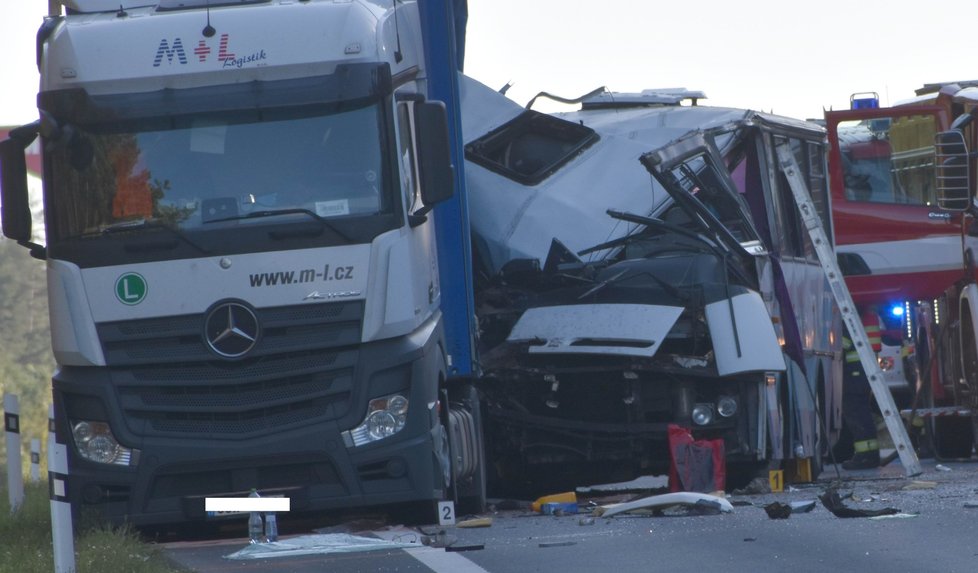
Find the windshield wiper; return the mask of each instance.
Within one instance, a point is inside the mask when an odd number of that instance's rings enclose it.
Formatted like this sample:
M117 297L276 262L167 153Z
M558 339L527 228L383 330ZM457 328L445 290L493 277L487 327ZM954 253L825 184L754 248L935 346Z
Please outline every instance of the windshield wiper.
M286 209L254 211L246 214L206 220L207 224L211 223L279 216L279 215L302 214L307 215L320 223L322 227L328 229L351 245L354 241L349 236L341 231L326 219L309 209L303 208L286 208ZM270 235L274 238L278 239L293 236L300 236L302 232L297 232L293 234L277 232Z
M149 222L144 218L122 221L116 223L104 225L99 227L98 231L90 233L88 234L110 234L127 231L135 229L145 228Z
M208 251L190 239L184 232L173 226L157 220L149 220L141 218L102 226L98 230L81 234L79 237L86 237L110 235L143 230L164 230L177 239L189 245L201 253L207 255ZM167 241L145 241L126 244L124 248L128 251L169 250L177 247L178 242L174 240Z

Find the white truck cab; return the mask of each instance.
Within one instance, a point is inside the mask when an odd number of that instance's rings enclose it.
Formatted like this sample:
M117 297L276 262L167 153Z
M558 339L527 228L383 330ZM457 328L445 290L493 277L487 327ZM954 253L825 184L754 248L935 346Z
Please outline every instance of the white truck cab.
M453 194L444 106L428 100L417 3L359 0L122 1L72 0L66 13L46 19L39 36L40 121L15 131L3 146L3 231L47 261L53 349L58 368L53 380L57 431L69 436L70 500L77 509L91 509L110 521L149 524L205 519L204 497L244 495L250 490L291 497L293 511L444 499L460 483L472 482L481 460L452 465L448 452L478 440L471 390L446 392L447 365L431 207ZM25 193L17 180L24 147L37 131L44 142L45 247L31 244ZM478 505L484 494L475 483L472 496Z

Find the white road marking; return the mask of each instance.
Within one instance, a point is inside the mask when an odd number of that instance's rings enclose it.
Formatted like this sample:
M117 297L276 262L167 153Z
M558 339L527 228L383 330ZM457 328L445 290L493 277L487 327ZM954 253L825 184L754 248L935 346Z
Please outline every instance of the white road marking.
M437 573L488 573L487 571L459 553L451 552L446 552L444 548L420 547L405 549L405 552Z
M405 553L411 556L436 573L487 573L489 572L467 558L460 553L448 552L443 548L438 548L419 545L419 546L404 549ZM414 534L416 532L401 530L391 530L389 531L373 531L372 535L390 541L403 540L406 533Z

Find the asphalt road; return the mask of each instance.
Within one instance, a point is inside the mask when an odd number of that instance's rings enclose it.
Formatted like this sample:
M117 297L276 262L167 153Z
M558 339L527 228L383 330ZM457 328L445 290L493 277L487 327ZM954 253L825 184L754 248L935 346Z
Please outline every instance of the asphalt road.
M473 528L425 526L419 528L374 524L365 530L356 524L331 528L328 533L344 532L403 543L405 547L346 553L315 553L311 555L240 560L227 558L248 544L241 538L163 544L164 553L174 562L199 573L233 572L296 573L328 571L332 573L375 572L497 573L531 571L570 573L603 571L617 573L659 571L700 573L705 570L750 571L754 572L853 571L974 572L978 566L978 462L944 463L942 472L933 459L922 461L924 474L907 478L898 461L880 470L841 473L841 477L829 466L816 484L796 484L784 492L727 496L734 505L732 513L700 515L674 509L669 515L618 515L587 520L585 515L544 516L520 509L494 510L483 515L493 519L490 527ZM837 517L816 500L830 486L837 486L845 508L860 510L898 509L897 516L880 519ZM792 514L786 519L771 519L763 507L774 502L788 503L794 501L816 501L813 511ZM447 549L422 545L422 536L442 530L451 544ZM617 493L596 499L602 503L636 497L635 493ZM283 541L301 541L309 536L286 536Z

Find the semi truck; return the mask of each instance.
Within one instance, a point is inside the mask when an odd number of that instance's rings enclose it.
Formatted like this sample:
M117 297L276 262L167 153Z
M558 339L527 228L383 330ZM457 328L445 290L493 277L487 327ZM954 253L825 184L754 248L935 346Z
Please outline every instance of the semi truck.
M481 397L485 406L491 479L509 490L529 491L667 473L670 463L668 426L687 428L696 439L723 442L728 488L741 486L769 467L805 466L808 479L818 475L822 457L841 429L841 319L775 152L777 144L789 145L830 237L831 221L825 160L825 131L816 124L751 111L699 105L703 93L684 89L621 93L598 90L577 100L580 110L547 114L521 106L472 79L463 78L462 97L467 187L472 219L476 304L480 327Z
M433 209L453 200L454 179L447 107L429 96L431 75L425 56L446 46L425 50L418 2L382 0L70 0L45 20L38 33L39 121L13 130L1 145L3 234L27 247L46 264L54 358L53 397L56 433L67 439L70 474L67 495L77 517L89 513L112 523L154 525L220 518L204 512L206 497L243 497L254 488L264 496L288 496L295 512L396 504L424 505L448 498L478 510L485 500L478 396L445 331ZM43 147L44 241L33 241L24 172L24 150L37 136Z
M39 30L39 121L14 130L0 146L3 233L46 261L56 372L52 379L56 430L69 441L70 499L76 511L143 526L220 518L203 511L206 497L241 496L251 490L290 497L295 512L456 499L462 511L482 508L489 477L504 485L617 478L668 470L666 439L669 424L688 426L696 437L723 441L731 486L765 468L801 460L815 477L841 426L841 320L773 150L790 145L831 237L823 129L813 124L750 111L695 106L704 95L686 90L592 94L577 113L547 115L522 107L475 81L459 75L462 112L448 112L431 96L444 65L432 66L423 3L379 0L130 0L73 0ZM44 148L44 244L33 242L23 167L24 149L37 137ZM467 252L470 210L473 270L445 260ZM445 303L471 295L478 303L474 313ZM453 184L464 173L465 196L452 195ZM449 150L465 141L465 164Z
M825 119L830 147L829 158L832 204L839 264L856 305L876 310L884 325L879 363L910 421L911 414L916 427L927 426L921 446L930 446L938 459L968 458L972 453L976 387L973 379L975 346L972 324L975 304L973 252L978 243L974 228L973 183L966 173L953 181L945 174L958 160L973 168L973 157L943 157L940 141L958 140L959 149L975 149L976 137L968 116L978 100L973 81L924 85L913 98L882 108L872 92L852 99L852 109L826 112Z

